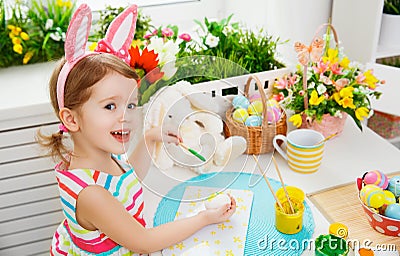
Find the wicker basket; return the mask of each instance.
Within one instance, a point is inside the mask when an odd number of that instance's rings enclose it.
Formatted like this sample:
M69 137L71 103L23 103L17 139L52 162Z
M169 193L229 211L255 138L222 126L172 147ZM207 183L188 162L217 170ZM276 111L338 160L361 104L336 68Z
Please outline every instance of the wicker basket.
M248 97L249 90L251 81L254 79L259 90L260 95L262 100L263 107L263 111L262 115L263 119L261 126L253 127L245 126L244 124L237 122L233 120L232 115L234 108L232 107L226 111L226 124L224 128L225 136L227 137L234 136L241 136L245 138L247 142L247 147L246 154L261 154L265 153L272 152L274 148L272 142L275 135L280 134L286 134L287 128L286 119L286 115L283 110L280 120L275 124L268 124L267 115L267 108L266 104L267 100L272 94L272 85L267 90L267 96L262 85L262 84L258 78L251 74L246 83L244 90L244 96Z

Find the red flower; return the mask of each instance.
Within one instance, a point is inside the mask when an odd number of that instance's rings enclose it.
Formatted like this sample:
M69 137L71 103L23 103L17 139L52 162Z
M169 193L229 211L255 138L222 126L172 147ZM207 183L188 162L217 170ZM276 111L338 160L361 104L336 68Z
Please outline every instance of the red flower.
M164 74L158 67L158 54L154 52L154 50L150 51L146 48L140 53L138 45L137 47L132 47L128 50L131 57L130 62L130 66L137 71L140 77L142 78L144 77L149 83L153 83L162 78Z

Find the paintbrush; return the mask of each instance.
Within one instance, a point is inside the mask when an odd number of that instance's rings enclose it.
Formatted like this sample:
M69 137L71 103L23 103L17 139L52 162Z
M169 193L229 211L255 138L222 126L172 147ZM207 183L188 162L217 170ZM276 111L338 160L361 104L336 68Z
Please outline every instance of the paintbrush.
M328 136L322 140L315 144L314 143L314 147L316 145L322 144L322 143L327 141L337 135L338 135L338 132L334 133Z
M194 150L190 148L181 142L178 144L183 148L188 151L195 156L204 162L206 162L206 159L200 154Z

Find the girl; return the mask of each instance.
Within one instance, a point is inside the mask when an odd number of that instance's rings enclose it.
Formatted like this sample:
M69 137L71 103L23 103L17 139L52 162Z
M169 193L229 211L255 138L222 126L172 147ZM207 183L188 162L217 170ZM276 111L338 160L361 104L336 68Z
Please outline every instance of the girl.
M50 94L52 105L61 123L59 132L48 137L39 134L39 143L49 147L51 153L62 160L55 168L65 220L60 225L54 235L51 248L51 255L130 255L134 253L144 254L160 250L183 240L207 225L226 221L235 212L236 204L232 197L231 203L217 209L203 211L195 216L147 229L143 214L143 201L140 181L146 176L151 160L151 154L156 142L179 143L179 137L172 131L162 133L160 127L147 131L128 160L135 168L114 157L125 153L140 117L138 108L137 85L138 76L122 59L126 61L127 48L132 40L137 13L136 5L129 7L112 23L106 37L99 45L107 53L85 52L86 42L90 28L91 14L88 5L81 5L74 15L69 26L65 46L66 55L52 74L50 81ZM66 148L63 143L64 133L69 133L73 143L72 151L65 156ZM130 24L132 29L125 31L118 28L127 28L126 24Z

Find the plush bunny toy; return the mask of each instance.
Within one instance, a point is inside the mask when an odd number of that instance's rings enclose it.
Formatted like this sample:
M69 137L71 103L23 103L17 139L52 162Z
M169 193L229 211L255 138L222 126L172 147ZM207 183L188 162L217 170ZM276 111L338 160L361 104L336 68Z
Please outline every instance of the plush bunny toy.
M166 170L170 168L175 164L189 168L197 173L204 173L210 171L213 167L217 168L225 165L231 160L235 159L246 150L246 140L240 136L235 136L225 139L223 135L223 122L218 114L223 112L224 104L222 99L213 98L210 93L199 91L189 83L182 81L172 86L164 87L156 93L144 107L145 130L155 126L161 126L166 129L172 129L177 130L185 145L200 153L207 161L202 161L180 146L160 143L157 147L154 154L156 166L162 170Z

